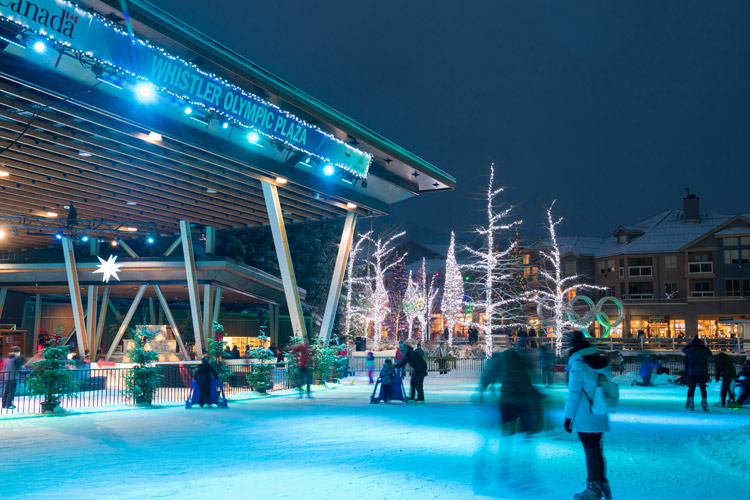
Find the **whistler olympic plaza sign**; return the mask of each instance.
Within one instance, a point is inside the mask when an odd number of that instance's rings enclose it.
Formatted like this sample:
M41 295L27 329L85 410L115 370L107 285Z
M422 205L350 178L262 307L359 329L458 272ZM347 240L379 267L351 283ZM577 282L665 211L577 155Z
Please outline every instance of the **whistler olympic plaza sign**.
M95 13L89 12L65 0L0 0L0 15L32 30L54 43L61 44L74 51L93 58L119 73L152 83L156 89L218 114L229 120L251 128L264 135L284 142L292 147L334 164L359 177L366 177L371 160L371 156L264 100L217 76L202 70L195 65L168 53L162 49L135 37L126 30Z

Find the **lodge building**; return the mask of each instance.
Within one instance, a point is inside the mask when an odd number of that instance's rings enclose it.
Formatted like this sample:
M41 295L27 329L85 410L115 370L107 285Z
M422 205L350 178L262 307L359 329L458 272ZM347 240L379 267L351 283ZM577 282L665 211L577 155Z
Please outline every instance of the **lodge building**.
M609 237L560 237L559 242L565 275L582 275L582 281L605 288L592 295L619 297L625 304L625 320L612 334L618 336L677 337L681 336L730 337L735 333L735 322L750 319L750 214L719 214L701 210L699 196L687 192L682 209L670 209L632 225L620 225ZM531 287L540 286L539 268L543 264L538 251L548 245L541 241L528 246L523 253L525 275Z

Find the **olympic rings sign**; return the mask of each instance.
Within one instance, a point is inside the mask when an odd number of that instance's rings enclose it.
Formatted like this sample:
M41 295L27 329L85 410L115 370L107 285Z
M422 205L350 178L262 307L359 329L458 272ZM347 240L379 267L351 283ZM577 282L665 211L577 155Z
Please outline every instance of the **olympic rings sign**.
M595 319L604 329L602 337L608 337L612 329L623 323L625 317L624 310L624 305L621 300L615 297L611 296L604 297L595 304L591 298L581 295L577 295L571 300L564 304L564 312L567 318L569 324L576 328L580 328L587 337L592 336L588 333L587 329ZM542 302L539 302L537 306L537 314L541 322L546 326L555 326L554 318L547 317L544 313L545 308ZM603 305L610 300L618 309L618 316L614 322L603 310ZM588 306L589 310L581 315L574 308L577 302L582 302ZM548 310L554 308L546 307Z

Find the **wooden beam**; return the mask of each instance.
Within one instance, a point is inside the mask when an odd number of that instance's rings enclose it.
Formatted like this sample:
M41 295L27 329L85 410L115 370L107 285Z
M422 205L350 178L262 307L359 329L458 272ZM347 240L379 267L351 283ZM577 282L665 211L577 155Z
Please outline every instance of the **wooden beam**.
M202 324L199 293L197 281L197 277L191 236L190 223L187 221L180 221L180 227L186 274L189 297L190 306L196 345L196 353L199 358L203 356L203 348L201 339L202 335Z
M340 297L341 289L349 256L357 218L356 212L349 212L346 219L342 233L328 295L325 308L320 331L319 338L324 340L326 346L328 346L334 323Z
M175 320L159 285L154 285L155 290L163 312L167 319L172 329L173 333L181 351L187 360L191 358L184 344Z
M212 311L213 301L212 286L209 284L204 284L203 287L204 292L203 307L203 329L202 327L203 337L208 349L208 340L213 338L211 334L212 330Z
M98 294L98 287L93 285L88 285L87 303L87 307L86 330L88 338L89 354L89 359L93 362L95 354L94 347L96 332L96 314Z
M115 338L110 346L106 356L106 360L109 360L114 351L121 340L130 323L135 312L149 284L142 284L139 288L127 313L126 314Z
M103 330L106 318L108 307L110 291L110 287L105 287L103 291L101 304L98 316L98 321L95 333L94 341L92 345L91 351L94 357L90 360L95 362L97 353L100 348L103 337Z
M67 236L62 237L62 244L71 303L73 311L73 316L76 332L76 336L79 354L82 359L85 354L85 326L81 295L75 259L74 249L72 242Z
M293 266L280 203L276 186L266 182L262 182L274 244L276 251L278 262L294 335L307 343L307 334Z

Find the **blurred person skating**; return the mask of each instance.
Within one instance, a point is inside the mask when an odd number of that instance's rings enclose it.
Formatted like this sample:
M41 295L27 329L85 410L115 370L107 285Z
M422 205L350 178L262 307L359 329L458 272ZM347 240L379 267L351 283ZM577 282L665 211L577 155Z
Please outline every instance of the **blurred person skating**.
M395 354L394 359L396 365L401 361L403 360L403 355L401 349L403 345L403 341L399 341L396 350ZM402 368L396 370L398 375L399 376L403 378L405 375L405 370Z
M601 354L585 340L582 331L573 331L571 335L572 346L569 350L568 368L569 372L568 394L564 412L564 428L569 433L576 431L585 451L587 475L586 490L573 496L576 500L599 500L603 495L605 499L612 499L610 486L606 476L602 445L602 434L610 430L608 414L593 414L591 406L600 376L611 377L606 357Z
M734 395L730 389L731 383L736 379L737 375L736 369L730 356L723 352L721 352L715 355L715 381L718 382L721 378L720 401L720 406L724 407L726 404L728 395L728 402L731 404L735 402Z
M206 404L211 405L211 378L214 377L218 378L218 375L215 369L210 365L208 356L204 355L201 363L195 371L193 378L198 381L199 391L199 403L202 408Z
M15 395L17 381L25 360L21 355L21 350L19 346L14 346L9 354L4 361L4 365L0 366L0 370L5 371L5 379L4 390L2 396L2 408L14 409L15 405L13 404Z
M368 374L369 380L369 384L374 384L374 380L373 375L375 367L375 361L373 352L368 352L365 359L365 366Z
M386 359L380 373L381 384L384 403L388 403L390 401L393 388L394 367L390 359Z
M540 344L538 351L539 364L542 374L542 384L546 387L552 386L552 367L555 360L554 356L545 344Z
M686 408L694 411L694 397L696 385L700 387L701 397L701 406L704 411L708 411L707 393L706 384L709 380L708 373L708 360L712 355L710 350L706 347L698 336L695 336L687 346L683 348L683 352L686 356L686 360L688 380L688 391L687 395Z
M301 399L304 386L306 385L307 398L311 398L311 382L312 374L309 367L310 355L309 345L305 342L301 342L290 350L291 353L298 356L297 368L300 394Z
M500 367L499 372L501 386L500 391L500 402L501 420L504 435L515 433L517 430L528 435L543 430L543 414L541 410L541 394L532 384L530 375L532 366L530 357L518 348L506 350L501 356L499 362Z
M642 382L635 382L630 385L645 386L652 386L651 379L653 372L653 370L661 366L661 362L656 360L650 355L646 355L640 366L639 374L642 378Z
M427 374L427 366L423 357L415 350L410 346L405 345L401 347L403 357L402 361L395 365L396 368L404 367L408 364L412 367L412 371L410 383L410 395L409 400L414 400L417 402L424 402L424 392L423 385L424 379Z
M747 398L750 397L750 359L745 364L738 380L742 388L742 392L734 404L730 405L731 407L736 408L741 407L744 403Z

